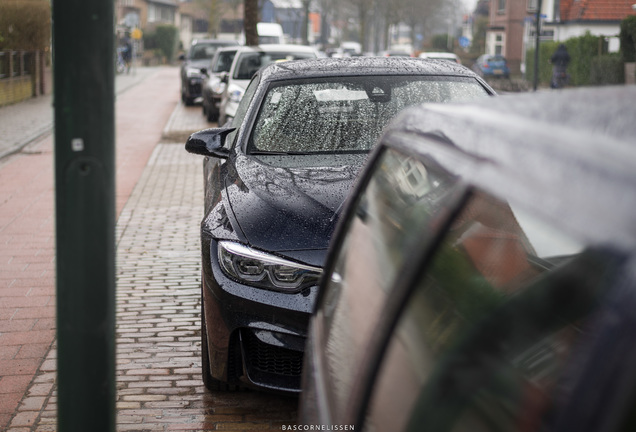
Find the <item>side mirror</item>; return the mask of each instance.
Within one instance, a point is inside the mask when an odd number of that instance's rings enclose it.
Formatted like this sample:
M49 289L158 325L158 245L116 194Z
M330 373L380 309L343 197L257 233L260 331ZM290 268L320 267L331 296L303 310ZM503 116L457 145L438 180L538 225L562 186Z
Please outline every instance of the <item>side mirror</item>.
M229 80L229 74L226 72L224 72L220 77L221 82L227 84Z
M237 128L210 128L193 133L187 140L185 146L186 151L195 154L220 158L223 159L228 159L230 151L224 147L226 136Z
M201 68L200 70L202 75L206 75L206 76L208 75L208 71L207 68Z

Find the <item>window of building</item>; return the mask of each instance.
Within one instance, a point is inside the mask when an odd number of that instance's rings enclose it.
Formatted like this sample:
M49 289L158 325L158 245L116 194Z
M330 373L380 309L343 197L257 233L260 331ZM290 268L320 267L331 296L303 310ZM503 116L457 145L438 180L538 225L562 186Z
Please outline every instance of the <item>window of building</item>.
M148 22L163 22L174 23L174 10L173 8L156 4L149 4L148 11Z
M506 4L506 0L498 0L498 13L502 13L505 12Z

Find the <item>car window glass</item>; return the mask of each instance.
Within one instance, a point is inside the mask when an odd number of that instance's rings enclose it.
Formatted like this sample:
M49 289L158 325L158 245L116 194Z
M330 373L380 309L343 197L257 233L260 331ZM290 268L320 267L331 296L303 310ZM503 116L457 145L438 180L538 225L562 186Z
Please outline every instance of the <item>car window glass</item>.
M211 59L214 54L217 48L215 45L209 45L199 44L193 46L191 52L191 56L190 54L191 59Z
M233 78L239 80L249 80L262 67L275 62L293 60L307 59L316 57L315 53L309 52L247 52L240 55L234 71Z
M242 124L252 99L258 87L259 78L255 77L249 84L245 91L244 95L239 104L237 108L236 114L231 124L236 130L227 135L226 143L233 143Z
M270 88L261 107L251 138L250 151L259 152L324 152L369 151L375 144L385 126L395 115L408 106L426 102L457 102L487 96L486 90L473 79L467 80L395 76L368 76L300 81Z
M426 167L422 163L393 150L386 150L375 165L374 173L354 209L354 214L326 288L322 306L325 318L326 358L329 386L335 402L334 407L339 413L348 401L353 379L364 358L365 346L375 324L380 317L380 312L387 290L398 276L396 272L409 258L411 250L428 242L427 235L413 235L411 228L418 226L427 225L429 220L443 208L443 197L449 196L454 186L454 180L442 172Z
M232 62L236 54L236 51L224 51L219 53L218 58L213 70L214 73L229 72Z
M425 430L467 432L543 430L540 425L549 422L551 410L559 392L569 392L563 366L574 353L577 342L588 329L588 316L597 306L616 263L613 257L606 253L589 249L538 219L523 213L523 223L519 222L521 212L486 194L477 192L452 224L410 299L391 337L373 392L364 427L365 431L404 430L414 431ZM541 230L541 253L535 249L535 235ZM532 226L533 232L525 231L523 226Z

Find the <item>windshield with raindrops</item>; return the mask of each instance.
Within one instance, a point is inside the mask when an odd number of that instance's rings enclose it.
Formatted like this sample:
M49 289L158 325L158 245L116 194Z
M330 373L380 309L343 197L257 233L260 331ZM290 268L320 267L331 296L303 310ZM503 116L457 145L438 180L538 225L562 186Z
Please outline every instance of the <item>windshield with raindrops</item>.
M312 153L367 152L372 148L384 128L393 117L408 106L428 102L440 103L465 101L488 95L485 89L475 80L455 77L367 76L300 81L271 86L265 98L251 137L249 152L255 154L269 153L284 154Z

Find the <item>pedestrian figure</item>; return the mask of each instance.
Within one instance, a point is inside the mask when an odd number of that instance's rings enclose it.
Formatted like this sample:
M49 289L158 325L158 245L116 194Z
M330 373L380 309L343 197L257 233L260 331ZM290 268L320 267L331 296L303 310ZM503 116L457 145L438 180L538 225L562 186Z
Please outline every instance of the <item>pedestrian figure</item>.
M561 88L566 86L568 82L569 78L567 72L567 68L570 61L570 56L565 45L561 43L551 58L551 62L553 66L553 72L551 84L551 88Z
M122 51L122 58L125 65L125 68L127 74L128 72L129 74L132 57L132 45L130 39L126 37Z

